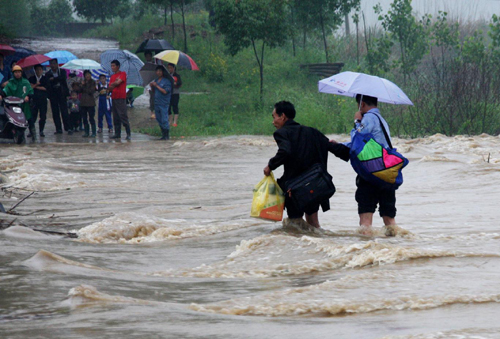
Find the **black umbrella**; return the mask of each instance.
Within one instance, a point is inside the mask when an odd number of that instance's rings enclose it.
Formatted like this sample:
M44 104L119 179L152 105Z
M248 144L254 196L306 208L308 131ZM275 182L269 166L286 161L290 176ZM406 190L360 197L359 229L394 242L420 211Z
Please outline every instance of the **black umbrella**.
M156 67L159 66L154 64L148 63L147 63L140 69L140 74L143 80L143 82L145 86L157 78L156 71ZM173 78L164 66L162 66L163 68L163 77L164 77L169 80L172 84L173 86L174 80Z
M5 57L4 64L10 66L13 61L17 62L18 61L31 55L35 55L37 53L33 51L25 48L12 46L15 50L15 53L11 55Z
M170 43L163 39L145 39L138 48L136 52L137 53L142 53L148 51L157 53L166 50L173 50L175 49Z

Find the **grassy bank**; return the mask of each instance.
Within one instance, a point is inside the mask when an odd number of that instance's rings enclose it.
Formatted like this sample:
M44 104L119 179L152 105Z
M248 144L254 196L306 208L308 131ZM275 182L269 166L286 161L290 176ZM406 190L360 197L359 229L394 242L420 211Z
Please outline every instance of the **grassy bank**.
M266 50L264 72L264 94L262 103L259 98L259 69L252 49L247 49L234 56L228 54L221 37L215 34L208 24L208 13L204 11L190 12L185 19L189 28L188 53L197 63L202 71L179 70L183 80L183 86L181 90L179 126L171 132L176 136L194 136L256 134L270 135L274 129L271 123L272 104L281 100L288 100L296 105L298 123L315 127L324 133L346 133L350 131L356 106L353 98L318 93L317 84L321 77L309 75L299 68L300 64L325 62L322 42L319 38L309 37L306 46L297 46L294 57L291 40L286 46ZM500 130L500 91L498 63L493 62L494 54L482 54L488 43L484 38L462 32L458 47L449 48L440 56L441 49L430 47L430 51L411 74L404 75L396 70L377 73L392 80L402 88L415 103L414 107L379 104L381 110L391 126L392 135L416 137L439 133L448 134L477 134L481 133L498 134ZM143 39L143 33L164 23L159 16L148 15L139 20L116 21L113 25L90 32L88 36L118 39L122 48L134 51ZM370 73L362 36L358 46L355 37L347 38L330 35L328 43L332 62L345 62L343 71L350 70ZM182 30L177 26L174 40L168 30L164 37L180 50L183 46ZM140 131L160 135L159 128L147 128ZM174 15L174 21L181 23L180 16ZM390 58L394 61L398 58L397 53ZM481 93L485 87L487 96Z
M177 135L194 136L249 134L270 134L274 131L271 115L274 103L281 100L288 100L295 104L298 114L296 120L300 123L315 127L326 133L344 133L350 130L355 104L348 98L318 93L317 82L320 78L316 76L311 76L299 69L299 64L306 63L321 62L323 57L320 47L311 46L307 51L299 50L296 57L292 56L291 46L267 50L266 55L264 90L264 99L261 105L259 98L259 70L252 51L248 49L234 57L225 53L225 47L220 37L216 36L202 20L208 20L208 13L202 12L197 15L188 15L188 24L194 26L200 32L208 32L208 37L202 37L201 33L188 41L188 53L197 63L201 71L178 70L183 80L183 86L181 90L179 126L171 132ZM135 50L142 40L142 33L150 28L151 19L146 18L131 25L119 22L114 25L91 32L89 36L118 38L121 48ZM160 135L160 128L145 128L141 132ZM181 36L174 41L174 46L182 46Z

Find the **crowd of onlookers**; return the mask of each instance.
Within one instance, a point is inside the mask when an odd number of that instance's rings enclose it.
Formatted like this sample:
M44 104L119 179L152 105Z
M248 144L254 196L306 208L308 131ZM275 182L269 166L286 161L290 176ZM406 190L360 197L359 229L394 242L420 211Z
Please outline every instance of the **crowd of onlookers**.
M4 58L0 53L0 86L5 92L0 95L11 95L26 98L29 103L23 110L28 121L29 132L28 137L37 140L36 123L38 122L38 135L42 138L46 136L44 132L49 101L55 128L54 134L62 134L64 130L70 135L76 132L83 131L83 137L95 137L104 130L104 117L110 138L121 139L121 125L125 127L128 141L131 137L130 126L127 113L127 105L133 107L134 97L133 88L127 89L127 73L120 71L120 62L114 59L111 63L111 68L114 74L109 78L104 74L100 74L96 82L92 77L92 73L88 70L83 71L83 78L72 72L60 68L57 58L49 61L49 68L44 74L44 67L39 64L30 69L31 76L27 76L26 71L14 63L9 66L3 64ZM162 64L157 64L156 74L157 78L146 86L150 96L151 119L157 119L162 131L162 139L169 139L169 132L170 126L177 127L178 119L179 88L182 84L180 77L175 71L175 65L171 64L167 65L168 71ZM155 63L150 52L145 52L146 62ZM24 93L14 93L13 88L24 88ZM22 80L30 82L23 86ZM97 107L97 125L95 119Z

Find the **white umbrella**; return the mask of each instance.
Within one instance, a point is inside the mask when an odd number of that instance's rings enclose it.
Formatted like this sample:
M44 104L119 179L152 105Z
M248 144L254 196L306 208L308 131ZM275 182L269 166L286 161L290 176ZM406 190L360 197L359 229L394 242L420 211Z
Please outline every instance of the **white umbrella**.
M103 67L99 63L93 60L89 59L75 59L68 62L61 66L61 68L65 69L76 70L87 70L100 69Z
M360 94L377 98L381 102L395 104L414 105L411 101L399 87L390 81L386 79L361 73L351 72L343 72L319 81L318 86L319 92L354 97L358 94Z

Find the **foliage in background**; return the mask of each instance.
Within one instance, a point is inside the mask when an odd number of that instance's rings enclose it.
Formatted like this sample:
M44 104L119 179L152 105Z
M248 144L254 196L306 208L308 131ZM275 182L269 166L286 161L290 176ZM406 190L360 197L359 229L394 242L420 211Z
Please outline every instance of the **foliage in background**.
M73 21L72 14L73 10L68 0L51 0L48 6L43 6L35 1L33 4L31 10L32 32L36 32L37 35L48 36L59 36L64 30L64 25L69 22Z
M99 20L104 23L108 20L118 16L123 19L130 15L131 4L130 0L73 0L73 4L75 8L75 12L81 17L86 19L86 20L95 22Z
M381 104L381 109L391 125L391 132L401 136L422 136L436 133L453 134L500 133L500 18L495 14L489 23L479 22L474 23L450 21L446 13L441 12L434 18L427 15L417 18L413 11L410 0L394 0L386 12L378 5L379 26L365 27L363 13L357 12L357 1L314 0L317 6L310 7L306 1L290 0L199 0L195 1L167 0L168 8L142 0L136 0L123 8L106 18L114 24L88 32L87 36L113 38L120 41L121 48L135 50L144 37L144 33L154 28L175 46L189 48L189 53L201 68L200 73L179 69L183 79L183 93L193 92L202 94L181 96L181 124L172 131L173 135L268 134L273 131L270 115L274 101L291 100L297 107L299 122L319 128L324 133L348 133L356 106L353 99L317 93L317 78L299 69L300 64L329 61L345 63L344 69L384 76L399 85L416 104L412 107ZM7 10L0 12L0 35L8 27L12 35L26 35L26 26L15 25L20 22L30 22L29 11L48 5L46 0L0 0L0 7ZM356 10L354 14L356 28L354 34L343 36L334 31L345 19L347 9L334 5L345 4ZM31 16L38 34L45 28L37 25L34 20L44 16ZM275 11L263 10L261 4L276 6ZM320 17L328 12L336 17L322 21ZM166 13L174 25L164 26ZM313 9L333 4L331 8L324 7L322 12ZM100 0L99 5L105 4L108 0ZM65 0L52 0L58 4ZM45 19L50 27L50 17Z
M11 36L25 36L30 34L29 30L31 23L29 1L27 0L0 0L0 35Z
M214 14L214 21L217 31L224 36L224 42L232 56L249 47L253 50L259 68L260 80L260 99L261 103L263 99L264 72L265 52L266 48L273 48L284 45L289 34L290 27L290 23L282 19L282 14L286 9L286 0L214 0L212 3Z
M283 8L280 21L268 19L262 26L254 25L253 29L261 32L242 31L247 19L259 23L262 17L248 16L234 21L241 27L221 26L220 16L227 10L232 16L237 11L246 11L245 1L205 0L207 11L200 11L200 7L189 7L185 20L196 32L190 39L190 54L199 64L201 72L180 71L184 82L182 92L206 93L181 96L182 123L171 132L175 135L252 134L268 134L273 131L270 116L274 102L281 100L291 100L297 107L297 121L319 128L323 133L348 133L351 127L352 116L356 108L353 99L318 93L317 82L320 78L300 71L299 64L325 62L325 42L319 23L298 14L300 2L288 1ZM346 63L343 70L353 70L384 76L399 85L416 104L412 107L381 104L381 109L391 125L391 132L401 136L418 136L440 133L451 135L459 133L471 134L500 132L500 91L498 63L500 44L500 19L494 15L489 27L449 21L446 13L442 12L435 17L426 16L416 19L409 0L395 0L387 12L378 6L380 29L366 28L363 24L363 13L354 13L357 18L356 37L326 34L327 50L331 61ZM100 36L118 37L123 48L134 49L140 41L140 32L155 26L142 19L133 23L118 21L112 26L99 29ZM280 35L275 48L265 48L266 83L261 82L260 56L253 47L251 38L275 30L279 27L291 28L287 34ZM182 44L182 38L177 35L169 38L174 45ZM161 25L161 13L148 14ZM175 22L181 22L181 13L174 13ZM254 4L263 0L245 0ZM209 24L217 24L216 29Z

